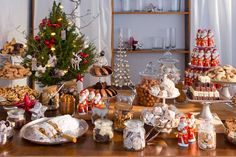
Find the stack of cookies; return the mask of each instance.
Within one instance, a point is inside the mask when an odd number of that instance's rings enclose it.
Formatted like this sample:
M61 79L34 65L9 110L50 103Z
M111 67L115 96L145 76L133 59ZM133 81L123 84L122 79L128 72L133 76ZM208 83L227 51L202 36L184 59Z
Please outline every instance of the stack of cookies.
M111 75L113 71L111 67L109 66L100 66L94 65L90 70L90 74L93 76L100 77L107 76Z
M32 75L31 74L31 72L29 68L24 68L23 66L19 65L12 65L11 63L7 61L4 65L0 70L0 78L9 80L18 79Z
M97 82L96 84L91 87L88 88L93 89L94 89L96 93L100 93L103 98L107 98L112 97L117 95L117 91L113 88L110 86L108 86L106 82Z

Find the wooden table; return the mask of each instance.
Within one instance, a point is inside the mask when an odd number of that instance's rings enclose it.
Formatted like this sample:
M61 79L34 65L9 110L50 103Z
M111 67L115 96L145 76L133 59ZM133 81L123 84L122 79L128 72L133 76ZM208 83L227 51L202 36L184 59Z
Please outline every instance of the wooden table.
M158 156L156 155L165 156L199 156L197 155L206 156L236 156L236 147L228 142L225 137L223 133L217 134L217 149L212 151L203 151L198 149L197 144L192 144L189 148L185 149L180 149L177 145L177 140L174 134L170 134L168 135L164 134L160 136L154 141L160 144L148 145L143 151L135 152L125 151L123 147L122 138L122 134L116 132L113 141L107 144L103 144L94 142L92 138L92 131L93 127L89 121L88 122L90 125L89 131L83 137L79 138L78 143L74 144L70 143L61 145L53 146L45 146L33 144L27 141L23 140L19 138L19 131L17 131L11 142L5 146L0 148L0 156L145 156ZM211 106L212 111L218 114L221 119L225 119L236 115L235 109L225 105L220 104L216 104ZM186 112L194 111L196 112L200 111L200 105L194 104L180 104L176 105L181 111ZM5 119L6 115L0 107L0 119ZM135 111L140 111L143 107L134 107Z

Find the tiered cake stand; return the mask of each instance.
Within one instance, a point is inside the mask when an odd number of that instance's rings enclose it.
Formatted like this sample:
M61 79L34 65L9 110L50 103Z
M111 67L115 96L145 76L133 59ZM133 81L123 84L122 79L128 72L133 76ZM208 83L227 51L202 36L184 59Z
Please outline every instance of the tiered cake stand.
M229 99L233 98L232 97L229 91L229 87L232 85L236 85L236 82L221 81L211 80L211 82L219 84L222 86L221 93L223 96Z
M188 97L187 95L187 99L189 102L198 103L202 104L202 110L200 114L200 118L204 119L205 120L212 120L213 118L213 116L210 109L210 105L214 103L230 103L231 101L230 99L224 98L224 97L219 100L193 100L189 98Z

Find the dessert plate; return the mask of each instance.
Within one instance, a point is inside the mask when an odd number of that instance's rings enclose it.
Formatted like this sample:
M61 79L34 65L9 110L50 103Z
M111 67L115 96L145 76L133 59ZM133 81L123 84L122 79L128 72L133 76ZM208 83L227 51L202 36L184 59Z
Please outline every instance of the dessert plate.
M30 137L29 135L31 131L34 131L31 128L31 126L42 123L51 119L53 118L45 118L47 117L39 119L29 122L28 124L24 125L20 131L20 137L26 140L36 144L47 145L55 145L59 144L68 143L69 141L67 139L60 137L53 139L49 141L50 140L40 140L36 138ZM77 138L81 136L86 133L89 127L86 121L82 119L79 119L75 118L79 124L79 127L77 129L73 130L67 130L70 131L65 133L72 136L73 136Z

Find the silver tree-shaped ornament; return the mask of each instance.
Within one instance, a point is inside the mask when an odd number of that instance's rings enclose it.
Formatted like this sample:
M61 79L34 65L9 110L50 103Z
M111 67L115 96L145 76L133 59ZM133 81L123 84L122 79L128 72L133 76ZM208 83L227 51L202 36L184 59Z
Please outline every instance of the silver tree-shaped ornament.
M128 86L132 86L133 84L130 78L129 71L129 65L127 60L126 59L127 56L125 46L124 48L124 44L122 32L120 32L119 37L118 50L116 56L115 64L114 67L113 80L112 85L118 87L122 88L123 87Z

